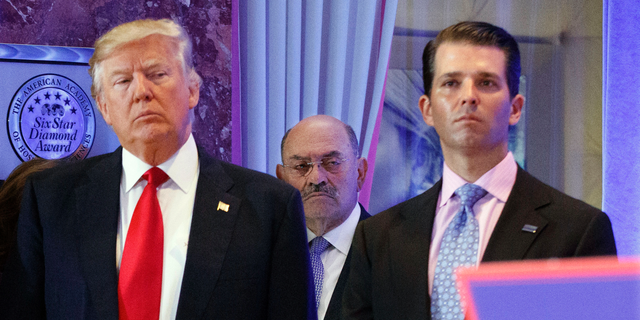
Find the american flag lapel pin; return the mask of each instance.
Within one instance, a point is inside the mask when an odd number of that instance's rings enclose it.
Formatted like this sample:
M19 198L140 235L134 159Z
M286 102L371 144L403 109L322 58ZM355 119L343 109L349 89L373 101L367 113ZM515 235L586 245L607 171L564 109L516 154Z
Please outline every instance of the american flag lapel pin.
M533 225L527 224L526 223L522 229L522 231L528 232L530 233L534 233L534 235L537 231L538 227Z
M221 201L219 201L217 208L217 210L221 211L228 212L229 208L229 204L225 203Z

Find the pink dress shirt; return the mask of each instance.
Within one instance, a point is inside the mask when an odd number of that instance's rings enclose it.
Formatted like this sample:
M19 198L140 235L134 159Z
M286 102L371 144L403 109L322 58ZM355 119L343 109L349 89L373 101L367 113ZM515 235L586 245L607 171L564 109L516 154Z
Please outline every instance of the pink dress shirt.
M510 151L503 160L473 183L485 189L488 193L475 204L473 208L475 216L479 223L479 239L480 245L477 262L481 260L493 231L515 182L518 167ZM430 246L428 277L429 294L432 292L433 280L440 246L445 230L460 208L460 200L454 193L456 189L469 182L466 181L451 170L445 162L443 170L442 188L440 192L434 221Z

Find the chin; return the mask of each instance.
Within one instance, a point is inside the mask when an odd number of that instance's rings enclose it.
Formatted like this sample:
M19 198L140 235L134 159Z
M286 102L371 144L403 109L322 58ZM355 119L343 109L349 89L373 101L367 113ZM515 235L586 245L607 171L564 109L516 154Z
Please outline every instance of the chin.
M455 137L452 144L457 146L461 148L475 148L485 143L486 138L480 134L473 132L467 132L466 134Z
M141 130L139 135L140 139L150 143L156 142L160 142L167 143L172 139L176 138L176 134L167 129L166 127L158 125L149 125Z
M307 202L303 204L306 217L311 218L320 218L328 216L332 216L330 215L337 210L337 206L330 205L314 203L312 204Z

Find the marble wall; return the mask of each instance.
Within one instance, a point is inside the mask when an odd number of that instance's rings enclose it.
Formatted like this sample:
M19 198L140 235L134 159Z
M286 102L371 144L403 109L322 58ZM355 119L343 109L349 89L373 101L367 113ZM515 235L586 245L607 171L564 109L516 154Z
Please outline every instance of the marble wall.
M194 46L194 63L204 82L200 94L200 100L195 109L195 119L193 129L196 141L212 155L228 162L231 158L231 0L56 0L7 0L0 2L0 43L82 47L92 47L95 40L111 28L122 23L142 18L169 18L182 24L191 36Z

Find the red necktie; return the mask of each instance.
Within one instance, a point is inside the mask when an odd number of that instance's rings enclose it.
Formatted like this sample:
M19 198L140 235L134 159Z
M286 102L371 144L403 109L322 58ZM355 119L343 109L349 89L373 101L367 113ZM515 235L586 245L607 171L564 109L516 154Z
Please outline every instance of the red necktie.
M118 290L119 314L120 320L129 319L159 319L162 282L163 258L163 246L164 238L162 212L157 197L157 187L168 180L167 174L157 167L153 167L143 174L142 178L148 181L136 206L130 223L122 256L119 275Z

